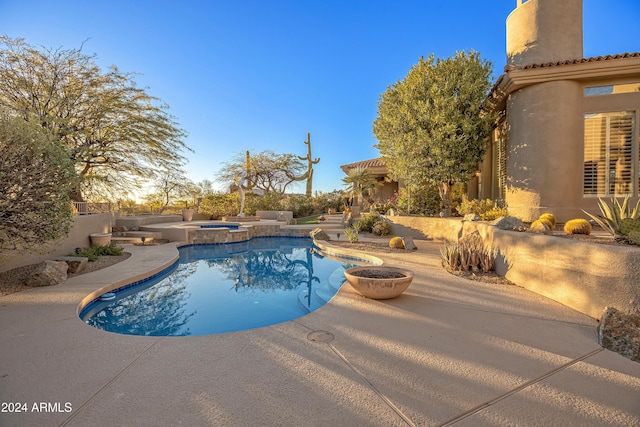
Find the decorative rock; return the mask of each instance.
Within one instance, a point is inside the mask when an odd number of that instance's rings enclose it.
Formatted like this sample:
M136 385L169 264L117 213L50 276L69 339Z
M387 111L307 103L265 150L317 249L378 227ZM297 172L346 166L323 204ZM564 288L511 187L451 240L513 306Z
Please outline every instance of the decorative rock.
M600 345L605 348L618 353L625 357L640 363L640 315L626 314L614 308L607 307L601 318L598 330L598 340Z
M472 213L468 214L466 214L463 219L465 221L480 221L481 219L481 217L476 214Z
M85 268L88 263L88 257L81 257L69 256L67 257L56 257L53 261L60 261L65 262L68 266L67 273L76 273L80 272L85 269Z
M540 221L535 221L531 226L528 231L532 233L543 234L547 235L551 234L551 230L549 226L545 223Z
M327 241L331 240L328 234L320 228L317 228L312 231L309 234L312 239L319 240L323 240Z
M417 247L414 242L412 237L410 236L406 236L402 238L402 242L403 240L405 250L417 250Z
M62 261L53 261L47 260L42 263L36 272L35 272L28 277L26 281L26 285L33 287L48 286L57 285L64 282L67 278L67 272L68 266L66 262Z
M500 217L493 221L491 224L502 230L512 230L517 227L523 226L522 221L517 218L513 217Z

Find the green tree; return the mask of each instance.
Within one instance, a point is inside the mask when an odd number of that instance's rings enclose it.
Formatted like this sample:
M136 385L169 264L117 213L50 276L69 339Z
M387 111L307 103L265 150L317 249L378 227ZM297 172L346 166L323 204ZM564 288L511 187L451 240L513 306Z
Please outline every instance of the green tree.
M436 60L432 54L426 59L422 58L411 69L406 77L388 88L378 102L378 116L374 122L373 130L378 142L377 146L393 178L403 180L413 186L431 182L437 183L444 212L450 214L451 201L450 197L451 189L456 182L467 182L485 153L486 140L495 117L482 109L491 87L491 63L482 60L477 52L456 52L453 57Z
M186 136L168 112L168 106L137 86L132 73L122 73L115 65L104 71L94 63L94 56L86 55L79 49L50 49L33 47L22 40L0 36L0 105L27 121L35 120L55 135L66 149L80 179L72 194L73 200L82 201L84 194L99 193L105 189L120 189L125 191L157 176L156 171L179 169L185 162L182 152L189 149L182 140Z
M0 113L0 251L23 249L33 249L44 243L67 235L72 221L71 201L68 194L75 185L75 174L67 153L50 133L38 124L29 123L19 118L11 117L5 113Z
M258 153L251 153L250 170L247 174L245 187L261 189L266 192L274 192L282 194L286 191L287 187L297 180L299 176L304 173L305 166L300 159L296 155L288 153L276 153L270 150L266 150ZM224 164L218 175L219 179L230 184L245 171L247 162L244 154L238 154L230 161Z

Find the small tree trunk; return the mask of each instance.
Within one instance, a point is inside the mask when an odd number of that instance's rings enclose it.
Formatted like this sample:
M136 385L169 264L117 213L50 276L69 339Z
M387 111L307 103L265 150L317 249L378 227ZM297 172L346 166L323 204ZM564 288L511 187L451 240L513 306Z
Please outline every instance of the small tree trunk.
M449 217L452 215L451 204L451 190L456 180L450 179L449 180L441 182L438 187L441 199L442 205L442 209L441 216L445 217Z

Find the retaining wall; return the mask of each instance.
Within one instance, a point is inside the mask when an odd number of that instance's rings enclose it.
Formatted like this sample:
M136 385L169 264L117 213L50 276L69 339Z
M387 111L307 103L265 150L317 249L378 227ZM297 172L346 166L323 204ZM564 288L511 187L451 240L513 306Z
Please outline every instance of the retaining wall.
M401 236L410 235L415 238L454 241L467 234L478 231L486 242L500 252L495 268L497 273L518 285L554 300L597 319L601 317L606 307L613 307L628 314L640 314L640 247L611 245L577 241L573 239L528 233L501 230L485 222L475 222L452 219L391 216L387 218L392 224L392 234Z
M89 235L93 233L104 233L111 232L111 228L113 224L114 218L113 213L104 213L100 214L82 215L75 217L68 237L41 246L38 251L33 253L17 252L14 253L10 251L3 252L0 258L0 272L27 265L38 263L54 257L67 255L69 253L74 251L76 247L90 247L90 242Z

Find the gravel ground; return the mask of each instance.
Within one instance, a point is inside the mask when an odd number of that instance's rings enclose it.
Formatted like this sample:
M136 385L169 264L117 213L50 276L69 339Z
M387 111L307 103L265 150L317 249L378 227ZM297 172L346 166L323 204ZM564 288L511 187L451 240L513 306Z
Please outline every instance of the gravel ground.
M36 271L40 264L32 264L0 273L0 296L6 295L21 291L30 288L24 284L29 275ZM84 274L105 268L129 258L131 254L126 252L118 256L100 256L96 261L87 263L86 267L82 272L68 275L68 277L72 277Z

